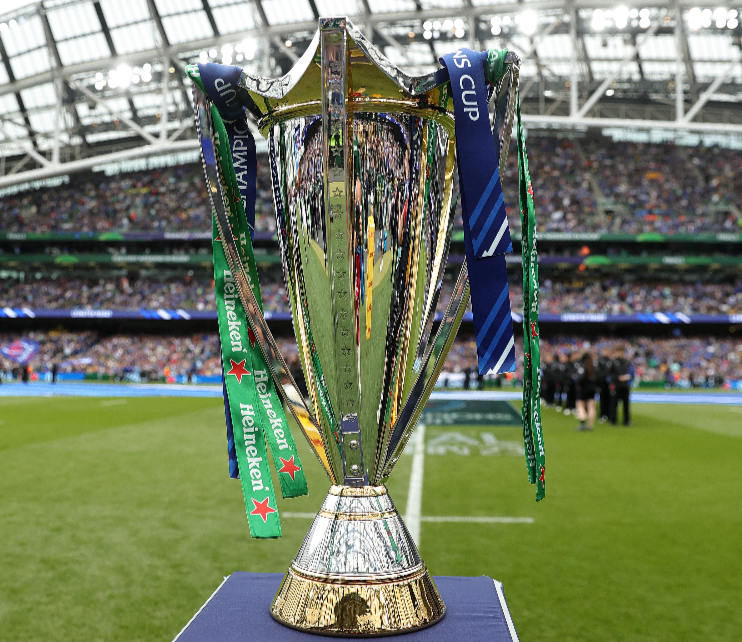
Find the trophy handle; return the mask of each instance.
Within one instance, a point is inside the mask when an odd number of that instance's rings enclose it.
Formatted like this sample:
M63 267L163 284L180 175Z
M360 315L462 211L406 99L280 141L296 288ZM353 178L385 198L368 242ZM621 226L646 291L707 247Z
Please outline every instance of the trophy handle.
M328 460L326 449L316 420L300 395L293 398L287 394L280 377L285 377L295 389L299 390L287 364L283 358L248 282L236 242L229 224L214 154L213 127L209 106L209 98L194 84L193 93L197 124L201 141L206 179L220 237L227 261L234 276L240 298L249 322L281 398L287 406L296 420L315 454L333 483L337 481Z
M444 364L458 330L469 299L468 265L465 259L457 278L452 297L434 340L423 358L418 377L392 429L384 464L373 483L379 483L388 477L407 444L422 413ZM491 128L493 137L500 150L500 173L502 178L507 161L516 108L520 59L515 53L509 51L504 54L499 70L488 64L485 68L486 80L493 85L490 100L494 97L494 107L491 117Z

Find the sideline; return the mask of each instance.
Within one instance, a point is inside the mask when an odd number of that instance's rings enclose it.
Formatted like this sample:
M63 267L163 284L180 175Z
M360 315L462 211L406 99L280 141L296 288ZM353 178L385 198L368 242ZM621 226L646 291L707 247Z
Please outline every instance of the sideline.
M88 382L72 383L59 383L35 382L27 384L13 382L0 384L0 397L41 397L64 396L101 397L191 397L220 398L222 394L222 385L204 384L137 384ZM742 392L653 392L631 391L631 403L690 405L709 405L742 406ZM430 400L463 400L520 401L522 397L521 390L503 391L439 391L431 393Z

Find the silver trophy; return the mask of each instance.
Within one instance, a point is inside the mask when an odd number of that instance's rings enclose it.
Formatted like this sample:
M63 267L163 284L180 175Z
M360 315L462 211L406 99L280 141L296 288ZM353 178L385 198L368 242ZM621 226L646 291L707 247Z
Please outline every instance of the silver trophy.
M384 485L410 438L452 344L470 295L465 263L442 321L435 327L434 316L446 264L457 199L453 177L456 165L453 103L447 76L439 72L412 78L395 67L345 18L320 19L319 29L305 54L286 76L271 80L242 73L237 95L269 142L276 215L283 267L300 357L310 397L307 402L285 393L280 381L292 378L241 270L239 254L220 202L218 177L206 167L223 245L236 278L245 310L283 397L333 484L271 606L272 617L291 627L317 633L344 635L380 635L405 632L431 625L443 617L446 609L433 581ZM490 80L494 99L493 134L501 148L501 168L505 161L513 119L519 60L511 53L499 78ZM208 98L196 90L195 99L202 135L208 122Z

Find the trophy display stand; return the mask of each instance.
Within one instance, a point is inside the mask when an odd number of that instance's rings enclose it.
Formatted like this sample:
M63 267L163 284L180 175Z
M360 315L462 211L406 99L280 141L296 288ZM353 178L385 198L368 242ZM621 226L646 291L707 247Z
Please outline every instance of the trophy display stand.
M270 605L283 580L283 574L271 574L236 572L229 576L174 640L174 642L249 642L253 640L290 642L303 640L307 642L332 637L320 631L309 633L287 628L271 617L269 611ZM442 577L433 578L447 606L445 617L434 626L404 634L404 641L447 642L464 639L468 642L519 642L505 599L501 584L486 576L472 577ZM362 633L345 637L365 637Z

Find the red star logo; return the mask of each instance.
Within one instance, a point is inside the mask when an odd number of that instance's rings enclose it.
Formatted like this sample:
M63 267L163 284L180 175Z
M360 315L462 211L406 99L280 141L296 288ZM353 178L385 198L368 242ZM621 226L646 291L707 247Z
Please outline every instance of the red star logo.
M253 328L248 328L248 336L251 347L255 348L256 337L252 329Z
M232 375L236 377L239 384L243 376L252 374L244 367L246 360L242 360L242 361L238 363L231 359L230 358L231 365L231 369L227 373L227 375Z
M544 484L545 486L545 469L542 465L540 468L541 473L538 481Z
M293 454L290 459L286 460L280 457L279 458L283 465L281 469L277 472L282 473L286 473L290 475L293 482L295 479L295 473L301 470L301 467L295 465L294 460Z
M534 321L531 325L532 338L533 337L537 337L538 335L537 331L536 330L536 324Z
M529 181L527 191L529 195L530 195L532 199L534 195L531 183Z
M254 506L254 510L249 514L254 515L259 515L266 524L267 521L267 516L268 514L277 512L276 509L272 508L268 505L269 500L270 499L266 497L262 502L252 499Z

